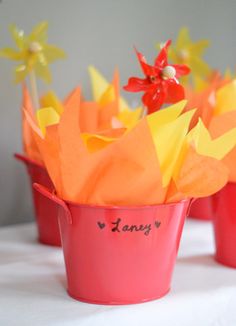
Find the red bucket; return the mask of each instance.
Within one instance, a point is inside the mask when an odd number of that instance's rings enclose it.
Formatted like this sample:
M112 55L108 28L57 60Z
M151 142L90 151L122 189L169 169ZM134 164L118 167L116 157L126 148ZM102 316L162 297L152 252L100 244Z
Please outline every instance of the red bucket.
M236 268L236 183L229 183L223 188L219 192L212 196L212 204L214 215L214 231L215 235L216 255L216 260L221 263L228 266Z
M208 197L200 198L196 200L192 203L191 208L189 213L189 217L197 219L202 220L208 221L213 219L212 205L211 200L211 196Z
M109 207L82 205L64 201L53 194L39 184L34 184L37 190L60 205L59 220L67 277L69 295L78 300L91 303L102 304L126 304L139 303L159 298L165 295L169 290L183 226L190 204L189 200L173 204L137 207Z
M37 182L45 186L52 191L53 189L53 185L45 168L32 160L24 156L19 154L14 154L15 158L23 162L26 166L28 173L30 177L30 181L32 189L32 194L34 203L34 207L37 224L39 240L41 243L53 246L61 246L61 242L57 217L58 211L58 206L53 202L41 194L33 188L33 183Z

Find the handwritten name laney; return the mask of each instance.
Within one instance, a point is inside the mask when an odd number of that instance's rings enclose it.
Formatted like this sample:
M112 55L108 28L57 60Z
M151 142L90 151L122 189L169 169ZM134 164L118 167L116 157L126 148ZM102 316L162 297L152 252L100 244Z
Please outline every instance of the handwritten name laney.
M119 218L114 222L111 223L115 226L110 230L113 232L138 232L140 231L144 233L147 237L152 229L152 225L151 224L141 225L143 224L137 225L127 225L127 224L122 226L121 223L121 219ZM157 221L155 223L156 228L160 228L159 227L161 223Z

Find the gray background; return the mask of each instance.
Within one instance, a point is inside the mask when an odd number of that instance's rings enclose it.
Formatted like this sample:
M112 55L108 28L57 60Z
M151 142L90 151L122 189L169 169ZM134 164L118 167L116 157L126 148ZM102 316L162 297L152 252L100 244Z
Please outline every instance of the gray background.
M92 63L104 73L107 78L111 78L114 67L119 66L122 84L126 82L128 76L140 73L133 51L134 43L150 60L156 54L154 45L156 41L163 41L169 38L175 38L180 27L184 25L189 26L193 39L208 38L213 42L205 58L214 66L224 70L227 66L234 69L236 54L236 18L236 0L112 0L1 0L0 5L0 48L12 44L8 31L8 24L15 23L27 32L31 30L32 26L42 20L49 20L49 40L66 50L69 59L55 64L52 69L54 78L52 86L59 95L63 97L77 84L83 84L86 94L90 94L86 67ZM21 99L20 88L12 83L12 72L13 64L3 59L0 62L0 205L0 225L23 222L32 219L32 210L27 177L23 166L13 160L12 153L21 151L20 103Z

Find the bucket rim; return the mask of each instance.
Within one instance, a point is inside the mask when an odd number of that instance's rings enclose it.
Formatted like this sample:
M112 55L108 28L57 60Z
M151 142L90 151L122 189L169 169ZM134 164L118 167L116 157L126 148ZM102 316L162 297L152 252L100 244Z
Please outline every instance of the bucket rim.
M223 188L222 187L219 191L225 187L229 184L234 185L236 185L236 180L235 182L233 181L228 181Z
M24 154L26 153L16 153L18 152L14 153L14 156L16 159L24 161L26 164L36 166L34 167L41 168L43 170L47 171L46 167L43 165L39 163L33 159L26 155Z
M193 198L189 198L181 200L181 201L170 203L157 204L147 205L105 205L91 204L77 203L67 200L61 198L67 205L72 206L84 208L93 209L100 209L105 210L103 209L112 210L138 210L143 209L143 210L147 209L151 209L159 207L163 207L163 206L167 207L175 206L183 204L191 203L193 200ZM54 190L54 194L57 196L56 192Z

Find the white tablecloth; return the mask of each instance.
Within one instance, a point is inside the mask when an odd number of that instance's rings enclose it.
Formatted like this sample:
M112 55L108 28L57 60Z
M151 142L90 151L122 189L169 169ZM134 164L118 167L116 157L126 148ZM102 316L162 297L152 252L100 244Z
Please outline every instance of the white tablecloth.
M58 326L62 325L99 326L137 326L141 325L178 326L236 326L236 270L219 265L213 259L214 250L211 223L188 220L185 226L173 279L171 293L162 299L147 303L127 306L103 306L81 303L70 298L65 291L65 277L62 250L38 244L35 240L36 236L35 226L31 224L16 226L0 228L0 326L36 326L53 325Z

